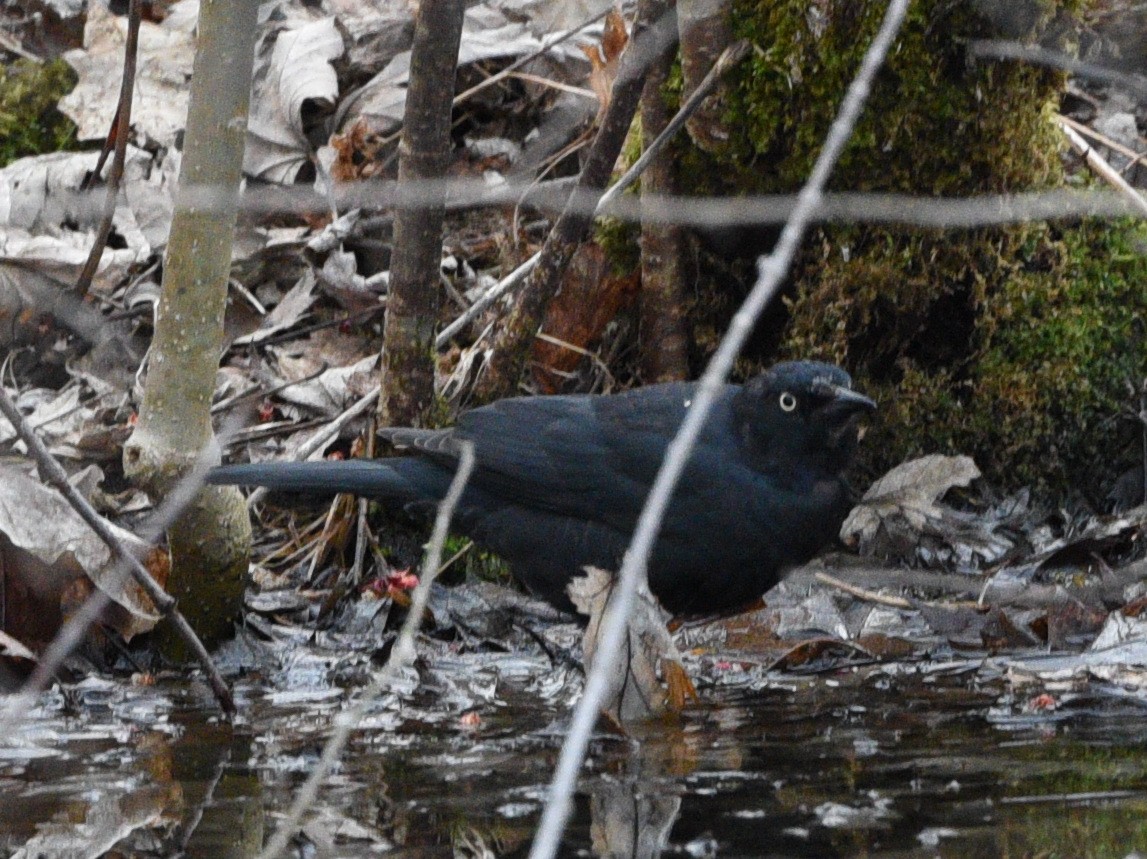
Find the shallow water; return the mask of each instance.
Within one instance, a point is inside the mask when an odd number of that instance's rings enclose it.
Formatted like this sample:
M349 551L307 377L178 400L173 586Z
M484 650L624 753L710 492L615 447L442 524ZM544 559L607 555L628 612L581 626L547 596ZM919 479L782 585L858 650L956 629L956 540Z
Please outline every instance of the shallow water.
M564 847L564 855L877 856L1122 856L1147 848L1147 711L1142 696L1099 684L1052 690L1017 686L985 660L870 665L805 676L755 670L711 674L701 685L701 698L676 725L651 725L629 739L604 733L593 743ZM256 852L316 760L346 692L301 664L294 685L251 675L235 684L241 713L232 725L220 719L202 686L172 678L149 688L95 680L51 695L0 748L0 854L24 856L100 855L118 842L125 855L246 856ZM423 662L377 704L321 793L296 855L337 856L526 855L579 683L575 669L556 668L542 657L442 653Z

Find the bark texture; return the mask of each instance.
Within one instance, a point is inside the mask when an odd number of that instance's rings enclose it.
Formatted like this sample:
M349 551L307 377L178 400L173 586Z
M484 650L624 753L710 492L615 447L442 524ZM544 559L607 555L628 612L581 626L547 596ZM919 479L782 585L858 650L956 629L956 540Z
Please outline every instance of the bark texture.
M450 122L458 53L465 8L464 0L421 0L416 22L399 162L399 195L402 202L396 213L393 253L385 323L379 415L383 426L425 426L434 401L435 327L439 308L442 231L444 216L444 188L442 182L450 163Z
M680 37L683 98L688 98L709 72L720 55L733 40L731 16L733 0L677 0L676 7ZM721 83L716 94L706 100L687 123L688 132L696 145L705 150L719 149L728 138L726 111L727 107L723 94L726 85Z
M223 336L223 324L253 64L257 4L251 0L202 4L199 19L199 45L194 65L180 183L165 262L164 275L144 397L136 430L124 447L124 471L153 497L164 496L199 459L201 452L215 444L210 412ZM203 490L186 513L169 530L172 570L168 588L179 600L182 611L208 647L229 635L242 598L248 563L250 525L244 500L236 488L210 487ZM171 656L182 656L176 637L162 642Z
M688 273L685 232L681 227L672 224L643 220L641 235L641 282L639 327L640 345L640 369L643 383L648 384L685 379L688 374L688 350L683 289ZM646 150L666 127L671 119L665 96L665 90L674 58L671 46L652 62L641 97L642 139ZM666 146L650 163L641 179L642 194L669 196L678 193L672 148Z

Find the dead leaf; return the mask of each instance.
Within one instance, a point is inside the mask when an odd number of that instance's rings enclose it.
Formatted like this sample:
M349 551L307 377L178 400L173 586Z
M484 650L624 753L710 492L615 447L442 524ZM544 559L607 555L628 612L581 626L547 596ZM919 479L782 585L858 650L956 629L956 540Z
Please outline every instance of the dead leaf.
M1012 499L986 514L963 512L938 502L953 487L968 485L981 474L970 457L930 455L897 466L873 484L847 518L840 532L841 539L867 557L913 560L930 567L945 566L967 572L978 572L985 564L996 563L1014 548L1015 541L1009 530L1023 505L1022 500Z
M680 656L666 627L668 615L657 603L645 585L639 587L629 620L622 656L609 679L604 710L619 726L674 713L671 696L657 676L661 673L672 682L672 698L680 701L696 694L682 666ZM567 589L577 609L590 617L583 639L583 651L587 673L592 670L601 632L601 621L614 593L611 573L595 568L586 568L586 576L574 578ZM675 669L666 668L674 663Z
M307 271L264 319L258 330L246 336L235 338L233 345L246 345L258 343L279 332L294 326L304 317L317 298L315 294L316 278L312 272Z
M591 63L590 86L597 96L599 103L598 120L604 114L610 103L612 88L617 75L619 59L628 41L628 36L623 18L617 9L613 9L607 15L600 45L580 46Z
M301 170L308 164L311 150L306 119L313 115L322 116L331 112L339 96L338 80L332 62L344 55L345 47L343 38L333 16L315 20L292 20L276 31L269 27L264 30L257 53L244 164L244 173L267 181L290 184L296 181Z
M176 136L185 126L188 97L187 81L191 74L195 49L194 16L172 14L160 25L144 21L139 30L139 60L135 80L132 125L136 131L163 148L174 148ZM88 8L84 34L84 49L67 52L63 57L77 72L79 81L73 91L61 100L59 109L76 123L78 140L103 140L112 124L118 104L128 17L114 15L105 4L93 4Z
M104 616L127 638L151 629L160 617L132 580L112 575L116 567L111 552L56 490L38 483L14 467L0 471L0 544L3 548L4 575L7 603L4 629L30 644L50 639L66 611L65 601L75 598L75 582L86 577L109 596L116 606ZM127 547L163 578L164 553L153 549L127 531L107 523Z
M533 345L533 378L543 393L558 393L563 382L576 370L590 350L599 344L608 324L615 319L620 311L635 303L639 286L639 272L619 276L614 273L612 264L599 244L591 242L579 247L563 274L559 291L550 304L542 328L542 334Z
M861 502L849 515L841 529L841 537L852 546L872 541L881 525L892 516L902 516L913 529L922 530L930 518L939 518L940 514L935 503L950 489L956 486L966 486L981 474L970 457L958 456L928 455L897 466L871 485Z

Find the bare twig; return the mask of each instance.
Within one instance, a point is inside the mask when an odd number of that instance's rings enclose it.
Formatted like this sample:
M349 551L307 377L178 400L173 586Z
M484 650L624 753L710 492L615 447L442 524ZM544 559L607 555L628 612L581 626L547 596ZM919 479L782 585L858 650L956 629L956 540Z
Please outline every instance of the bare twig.
M467 310L452 322L437 335L435 343L437 348L441 349L448 345L451 339L495 302L522 282L540 259L540 252L533 255L490 289Z
M317 764L297 794L290 810L263 851L259 855L259 859L274 859L282 853L314 801L321 783L337 762L353 730L360 724L368 708L387 686L399 670L412 662L415 655L415 640L426 606L431 585L439 572L449 522L471 474L475 459L473 443L463 442L457 471L446 496L440 504L425 558L419 583L412 594L412 604L386 664L354 705L341 714Z
M113 160L107 176L104 207L91 250L74 286L74 292L81 296L86 294L97 271L111 230L125 164L137 61L142 0L130 0L124 55L123 73L118 106L113 125L115 135ZM98 166L92 177L99 175Z
M612 214L609 209L613 202L638 179L650 162L664 146L686 123L718 84L727 72L745 57L750 48L749 40L741 40L726 49L700 84L670 121L664 130L625 173L601 198L596 207L595 214Z
M1055 117L1060 124L1070 127L1084 136L1128 158L1130 163L1120 171L1125 174L1133 167L1147 159L1147 152L1137 152L1129 147L1099 132L1085 124L1077 121L1065 115L1060 114Z
M576 95L589 99L596 100L598 96L590 89L567 84L563 82L540 76L522 72L513 72L509 76L513 78Z
M1147 216L1147 200L1085 140L1068 124L1061 122L1061 128L1073 146L1078 151L1083 155L1089 167L1127 199L1137 209L1140 216Z
M522 57L504 69L454 97L453 106L457 106L475 94L505 79L527 64L543 56L555 47L590 27L601 20L611 11L612 7L608 6L579 25L559 35L547 42L545 46L534 52Z
M639 4L631 38L620 58L608 101L601 112L597 131L566 207L553 225L517 301L499 328L486 363L486 371L474 388L481 399L493 399L515 391L528 358L529 349L555 293L562 274L592 223L593 213L608 182L636 110L647 70L666 45L676 39L675 19L668 13L668 0L650 0L647 6Z
M302 460L309 459L340 433L344 426L359 417L373 406L379 395L379 387L376 386L341 414L307 442L301 446L297 452L297 459ZM267 493L266 488L258 488L248 496L248 505L253 504L263 499Z
M109 583L119 582L129 573L146 593L161 614L166 615L200 663L222 708L228 713L236 712L231 694L201 641L176 607L175 600L162 589L135 555L128 550L89 503L68 480L66 472L35 433L31 429L4 389L0 386L0 411L9 421L27 446L30 454L36 462L42 479L57 490L109 548L119 563L109 579ZM0 720L0 735L8 718L21 711L51 680L62 661L75 647L106 604L108 597L100 589L64 626L21 691L5 709L5 717ZM150 541L156 539L194 498L211 463L205 454L155 513L150 524L151 534L143 537Z
M842 591L864 601L900 609L909 609L913 608L913 603L902 597L896 597L882 594L842 580L834 576L818 571L814 576L817 581Z
M656 154L686 122L729 69L741 59L748 48L748 42L742 42L727 49L698 89L682 107L666 129L619 181L594 204L594 216L604 213L624 191L633 184ZM521 284L540 259L540 251L532 256L488 291L466 311L439 333L436 339L436 348L443 349L462 330L496 301Z
M625 633L630 609L640 581L645 580L648 560L673 491L716 396L755 323L775 293L816 210L830 174L850 136L875 76L907 12L908 0L891 0L880 29L866 53L856 77L851 83L808 180L798 196L798 202L771 255L758 261L758 281L735 317L704 374L678 434L670 444L622 564L614 603L603 621L599 650L601 656L587 680L559 759L544 812L531 849L531 859L548 859L556 854L570 810L574 787Z
M815 219L864 224L893 224L931 228L970 228L1042 220L1124 216L1138 213L1118 194L1104 190L1058 188L1044 191L943 198L872 192L835 192L822 195ZM784 224L796 203L795 194L758 194L721 197L662 196L630 201L624 196L615 201L609 216L632 222L648 219L699 228ZM513 205L534 185L532 181L507 181L492 187L481 180L455 178L414 183L403 189L403 200L421 201L438 192L437 186L447 186L447 211ZM255 214L303 214L328 211L315 205L313 193L283 188L255 188L244 193L242 211ZM375 180L340 183L337 198L341 207L368 206L372 209L395 205L398 195L396 183ZM527 202L531 207L554 214L561 211L576 179L564 178L545 183ZM221 189L209 183L185 189L188 200L206 212L219 210ZM365 225L391 223L392 215L362 220ZM596 212L597 200L572 204ZM342 319L314 326L319 328L341 323ZM297 336L299 329L282 336L282 340ZM361 314L378 313L376 307Z
M356 586L362 581L364 572L366 554L370 537L368 531L368 514L371 502L366 498L358 498L357 503L357 517L356 540L353 561L350 572L350 582ZM368 430L365 435L365 449L362 453L368 458L374 458L376 450L375 440L376 436L374 423L372 419L368 424Z

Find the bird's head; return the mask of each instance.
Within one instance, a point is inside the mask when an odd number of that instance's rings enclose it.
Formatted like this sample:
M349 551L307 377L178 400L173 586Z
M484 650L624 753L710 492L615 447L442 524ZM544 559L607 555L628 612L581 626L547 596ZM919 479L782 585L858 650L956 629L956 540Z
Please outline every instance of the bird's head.
M871 399L853 390L850 376L839 367L821 361L782 362L745 384L735 406L739 430L752 458L771 473L779 475L812 468L820 476L839 475L849 464L859 437L858 424L862 415L875 409L876 405Z

